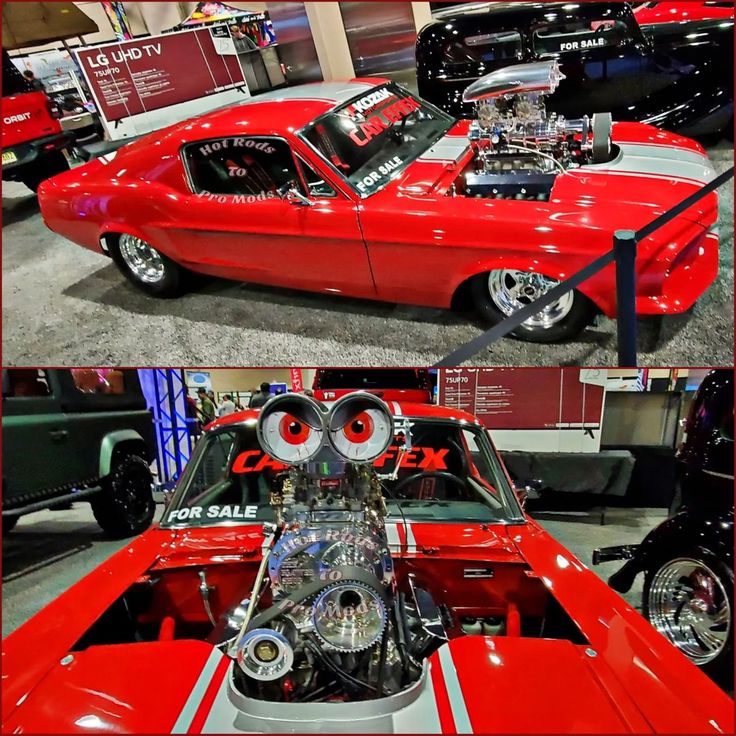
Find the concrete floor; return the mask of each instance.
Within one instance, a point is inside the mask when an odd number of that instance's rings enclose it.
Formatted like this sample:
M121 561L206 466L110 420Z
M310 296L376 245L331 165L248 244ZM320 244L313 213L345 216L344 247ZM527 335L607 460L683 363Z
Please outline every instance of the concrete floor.
M3 359L5 365L94 364L141 365L426 365L434 363L484 330L472 314L333 297L212 279L178 300L157 300L144 295L126 282L109 260L70 243L46 229L40 216L36 199L22 184L3 182ZM733 337L733 182L722 188L720 213L721 263L719 278L691 312L680 316L640 321L640 364L645 365L732 365ZM616 324L603 317L576 341L543 347L504 338L471 360L473 364L518 365L616 365ZM709 154L720 172L732 164L732 144L724 142L709 147Z
M78 503L69 511L44 511L21 518L13 532L3 539L2 558L2 636L7 635L119 549L123 548L129 540L113 541L106 539L96 523L87 504ZM592 550L597 546L637 543L666 516L664 509L616 509L608 509L606 526L600 526L598 509L585 512L539 512L537 516L544 527L585 564L590 566ZM641 595L641 575L625 599L639 610ZM591 569L604 580L622 563L607 563Z

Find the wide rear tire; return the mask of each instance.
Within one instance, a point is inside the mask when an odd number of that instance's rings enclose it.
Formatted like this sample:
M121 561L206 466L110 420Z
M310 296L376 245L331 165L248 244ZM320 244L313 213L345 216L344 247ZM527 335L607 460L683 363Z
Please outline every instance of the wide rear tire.
M161 298L174 298L187 291L189 272L146 241L126 234L113 238L109 236L109 248L111 257L125 277L138 288L149 295Z

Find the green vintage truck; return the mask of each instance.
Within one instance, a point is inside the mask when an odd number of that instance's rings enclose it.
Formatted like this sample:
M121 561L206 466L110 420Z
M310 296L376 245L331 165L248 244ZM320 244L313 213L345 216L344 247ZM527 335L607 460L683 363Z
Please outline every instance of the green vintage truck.
M153 419L141 389L137 371L113 369L23 369L2 370L2 443L3 477L2 517L4 534L11 530L20 516L47 508L62 509L77 501L89 501L97 521L108 535L120 538L140 533L150 525L155 512L150 465L155 456Z

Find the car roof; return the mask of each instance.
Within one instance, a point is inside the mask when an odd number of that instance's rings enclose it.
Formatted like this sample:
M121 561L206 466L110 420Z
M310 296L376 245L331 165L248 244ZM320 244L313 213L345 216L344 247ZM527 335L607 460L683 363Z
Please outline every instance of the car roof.
M394 417L425 418L456 421L481 426L477 418L471 414L460 409L430 404L390 401L386 403ZM217 419L208 425L207 429L210 430L233 424L253 423L257 419L260 409L248 409L233 413Z
M385 78L373 77L343 81L317 82L269 91L246 99L241 104L232 104L177 123L142 138L121 150L133 151L157 141L175 142L177 146L183 143L225 135L283 133L287 131L296 132L318 117L379 85L391 81Z

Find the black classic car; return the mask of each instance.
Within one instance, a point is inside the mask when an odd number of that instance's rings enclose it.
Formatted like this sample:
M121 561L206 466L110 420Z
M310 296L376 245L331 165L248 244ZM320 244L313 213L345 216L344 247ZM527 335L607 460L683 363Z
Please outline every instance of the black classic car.
M547 101L548 111L570 117L610 111L614 120L635 120L694 136L733 130L733 17L640 26L630 6L625 3L551 3L513 2L466 5L443 11L418 34L416 49L418 88L420 96L457 117L471 117L471 106L462 102L462 92L477 78L508 65L557 58L565 78Z
M733 371L716 369L708 374L699 388L685 424L686 434L677 454L677 478L675 495L670 517L650 532L641 544L598 549L594 551L593 564L627 558L625 565L610 577L609 584L619 592L629 591L638 573L645 572L642 611L654 626L715 680L727 688L733 686L734 662L733 656L734 458L734 402Z

